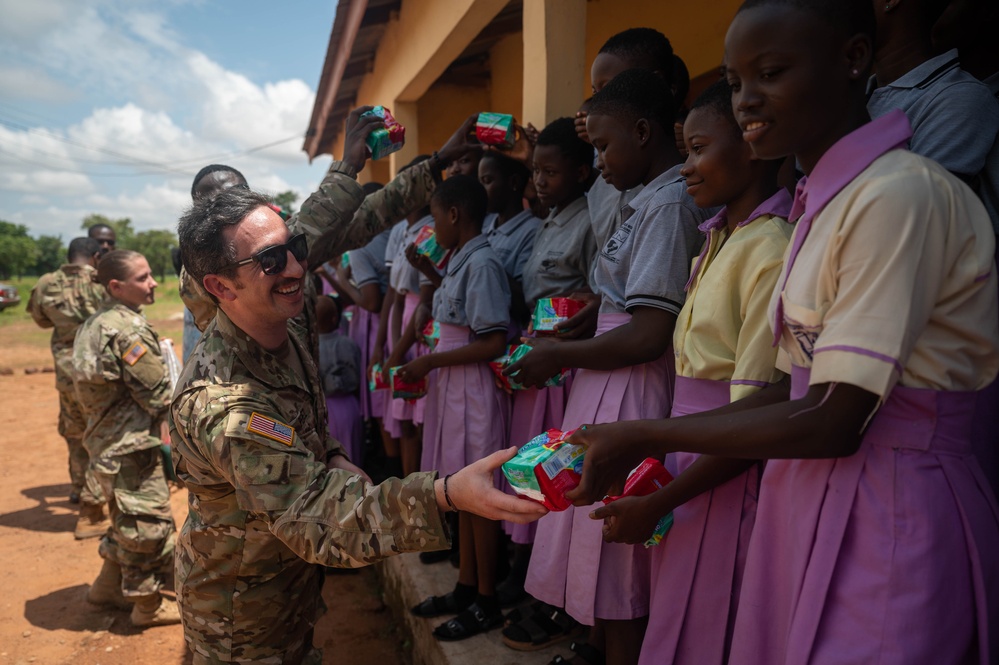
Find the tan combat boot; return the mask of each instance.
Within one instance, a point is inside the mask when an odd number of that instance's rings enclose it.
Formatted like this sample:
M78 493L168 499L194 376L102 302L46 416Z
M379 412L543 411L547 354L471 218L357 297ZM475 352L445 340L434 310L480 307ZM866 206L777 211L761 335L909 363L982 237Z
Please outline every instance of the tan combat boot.
M169 599L157 594L137 598L131 612L130 619L133 626L140 627L160 626L180 623L181 619L179 607L175 601Z
M121 589L121 569L117 563L105 560L99 574L86 593L85 599L89 602L96 605L112 606L119 609L132 609L132 604L125 599Z
M74 533L75 539L85 539L95 537L103 536L111 525L110 521L106 515L102 504L82 504L80 508L80 515Z

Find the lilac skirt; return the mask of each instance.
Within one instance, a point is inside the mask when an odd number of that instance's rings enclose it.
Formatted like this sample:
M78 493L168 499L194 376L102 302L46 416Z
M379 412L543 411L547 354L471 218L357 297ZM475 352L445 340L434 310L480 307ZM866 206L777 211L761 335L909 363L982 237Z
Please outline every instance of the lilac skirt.
M651 550L651 591L649 621L639 663L645 665L668 663L699 665L723 665L727 660L749 540L755 520L759 488L759 470L758 466L674 509L674 525L663 542ZM718 408L731 402L729 382L677 377L671 416L682 416ZM671 465L681 474L699 457L695 454L675 453Z
M423 424L425 417L425 399L409 401L392 397L391 404L392 418L397 421L411 421L417 424ZM411 320L420 301L419 294L406 293L401 323L403 331ZM421 343L417 342L405 355L405 362L410 361L417 357L429 353L429 349Z
M838 459L770 460L763 475L756 525L751 539L733 637L731 665L878 663L888 664L995 663L999 658L999 508L969 444L976 393L923 390L896 386L875 416L856 454ZM795 367L792 376L792 399L805 393L808 386L808 370Z
M367 369L377 339L379 316L356 306L351 306L353 313L349 328L349 335L357 344L361 351L361 369L364 376L362 388L360 392L360 409L361 414L364 419L383 417L386 401L384 391L377 391L373 393L367 389Z
M358 398L354 395L337 395L326 398L329 423L328 422L330 436L339 441L347 453L351 461L358 466L363 466L363 428Z
M454 472L507 446L510 415L510 397L495 385L492 372L485 362L441 368L432 372L426 404L421 470L436 470L442 475ZM468 328L441 324L441 337L435 352L442 352L466 346L475 338Z
M625 620L646 616L649 611L649 555L645 548L604 542L602 536L602 521L589 519L594 506L549 513L539 521L525 588L535 598L564 609L581 623L592 625L595 619ZM573 429L584 424L667 417L670 409L672 391L670 365L671 351L652 362L611 371L577 370L570 393L562 429ZM597 334L601 334L630 320L627 314L603 314L599 319Z

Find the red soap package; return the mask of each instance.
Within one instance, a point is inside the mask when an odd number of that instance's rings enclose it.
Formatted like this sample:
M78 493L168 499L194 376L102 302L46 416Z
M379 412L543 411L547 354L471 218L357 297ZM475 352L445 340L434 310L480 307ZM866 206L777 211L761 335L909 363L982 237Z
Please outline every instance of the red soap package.
M563 297L542 298L537 301L532 320L532 326L535 333L540 336L555 334L555 326L566 321L580 311L586 305L581 301Z
M603 503L607 504L626 496L643 496L653 493L673 480L672 476L659 460L652 458L647 458L631 472L626 480L623 493L617 496L608 496L603 499Z

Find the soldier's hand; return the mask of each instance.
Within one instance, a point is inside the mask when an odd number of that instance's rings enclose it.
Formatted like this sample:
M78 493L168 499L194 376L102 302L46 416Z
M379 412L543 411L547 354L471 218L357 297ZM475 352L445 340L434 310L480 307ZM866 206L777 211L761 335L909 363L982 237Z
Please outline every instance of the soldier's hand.
M352 110L348 116L346 125L343 160L349 164L358 172L362 170L368 157L368 149L365 142L369 134L375 129L384 127L384 121L379 117L372 115L361 117L363 113L372 110L373 106L362 106Z
M445 166L472 150L483 150L483 146L476 140L470 140L473 135L473 129L477 120L478 114L473 114L466 119L463 123L448 140L438 151L438 157Z
M449 477L448 484L448 496L457 509L495 520L504 520L524 524L534 521L547 514L548 510L539 503L508 494L496 488L493 479L502 464L512 458L516 454L517 446L494 453L464 468ZM438 506L443 511L450 510L443 493L443 480L439 478L436 484Z

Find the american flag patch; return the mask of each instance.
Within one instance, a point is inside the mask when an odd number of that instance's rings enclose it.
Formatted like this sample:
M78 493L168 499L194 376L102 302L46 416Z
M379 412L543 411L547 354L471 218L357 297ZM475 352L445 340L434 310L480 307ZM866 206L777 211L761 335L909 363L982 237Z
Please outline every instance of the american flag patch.
M136 342L123 356L123 361L130 366L134 366L135 364L147 351L146 347L140 343Z
M252 432L282 443L288 446L292 446L295 430L290 426L253 412L247 424L247 431Z

